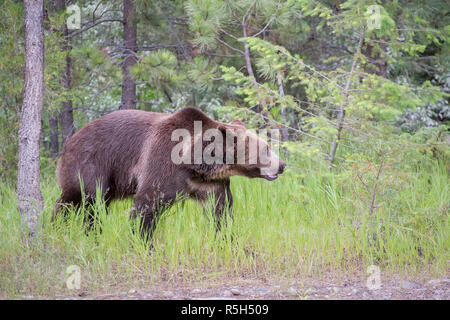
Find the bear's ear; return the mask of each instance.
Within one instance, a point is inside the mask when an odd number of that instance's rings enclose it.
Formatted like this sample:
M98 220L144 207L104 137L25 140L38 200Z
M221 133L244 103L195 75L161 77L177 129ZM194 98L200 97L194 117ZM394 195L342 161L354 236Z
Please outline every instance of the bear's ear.
M225 125L220 125L218 128L222 134L224 140L222 141L226 141L227 135L229 135L231 137L235 137L236 135L236 134L233 129L233 128L228 127Z
M226 138L226 133L227 129L225 125L220 125L218 128L222 134L224 138L225 136Z
M232 121L231 124L235 125L239 125L245 127L244 123L241 121L236 119Z

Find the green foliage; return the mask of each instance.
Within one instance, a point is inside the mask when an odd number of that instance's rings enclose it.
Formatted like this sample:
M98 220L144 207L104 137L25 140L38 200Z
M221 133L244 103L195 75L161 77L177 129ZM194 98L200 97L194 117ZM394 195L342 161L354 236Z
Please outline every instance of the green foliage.
M298 0L297 1L297 2L300 6L303 14L306 16L316 16L320 17L324 21L325 21L330 18L332 14L332 10L320 1Z
M445 93L429 82L425 82L419 87L413 87L406 83L400 84L379 76L371 74L362 74L349 80L351 84L351 92L346 92L344 88L345 84L341 79L348 75L348 71L340 70L326 71L318 71L313 67L305 64L299 56L290 54L284 47L256 38L245 38L250 48L258 56L256 65L261 78L267 80L263 84L253 83L252 79L233 67L221 67L223 78L237 86L236 94L244 96L244 101L249 107L259 105L268 110L273 119L279 121L278 112L281 108L288 110L295 110L303 114L303 118L301 130L309 132L316 139L323 150L323 153L327 153L328 144L323 142L331 141L337 133L336 124L332 114L326 110L337 109L343 105L346 111L348 126L359 126L363 128L367 121L394 121L397 117L408 109L415 109L420 106L435 102L446 97ZM278 74L285 74L286 83L294 87L302 87L308 101L313 103L314 109L305 110L305 106L293 96L288 94L281 96L277 88L277 78ZM354 139L360 136L359 132L350 132L346 138ZM369 130L368 136L372 136Z
M17 135L19 127L19 112L22 102L24 57L22 53L23 51L23 44L22 40L24 14L22 5L14 1L6 0L0 3L0 106L0 148L0 181L10 181L16 178L17 152Z
M221 20L226 18L226 7L224 1L206 0L192 0L186 2L185 8L186 12L191 19L189 25L189 29L194 35L193 43L198 46L203 50L214 45L217 32L217 30L221 24Z
M137 65L133 67L133 74L137 81L143 81L147 82L153 86L160 88L166 84L174 84L180 80L180 75L178 75L176 71L177 67L177 58L170 51L164 50L158 50L142 56Z
M439 91L439 88L433 86L428 83L424 83L420 88L412 88L405 84L398 84L375 75L367 75L360 83L359 93L353 95L354 99L347 109L349 114L354 113L359 115L367 119L388 120L395 120L397 116L409 109L415 109L420 106L427 104L431 100L435 101L445 95Z
M212 88L211 84L212 80L216 77L217 71L217 67L213 65L212 67L210 63L207 59L201 57L197 57L187 66L187 78L192 82L198 85L199 89L202 91L206 91Z

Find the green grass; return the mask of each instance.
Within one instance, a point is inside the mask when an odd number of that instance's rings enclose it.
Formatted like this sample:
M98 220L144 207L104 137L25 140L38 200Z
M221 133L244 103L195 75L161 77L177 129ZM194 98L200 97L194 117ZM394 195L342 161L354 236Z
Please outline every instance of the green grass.
M98 223L92 231L86 232L83 222L83 214L72 210L66 218L58 218L52 225L49 221L53 205L60 193L51 174L43 178L42 186L46 207L42 220L42 229L36 241L30 245L25 244L21 237L15 190L0 184L0 296L15 297L26 295L51 297L67 294L65 269L70 265L80 266L82 275L82 287L92 291L117 291L163 281L168 282L215 281L229 277L280 277L285 278L315 276L331 271L338 275L350 273L364 273L368 265L377 264L383 272L398 273L426 273L447 276L449 267L449 226L448 219L450 199L449 177L446 167L436 163L404 173L399 173L380 182L377 207L371 216L367 204L368 197L361 183L348 172L333 173L312 163L302 165L302 169L292 168L274 182L236 177L231 178L234 200L234 219L220 233L216 233L210 211L191 201L179 203L164 213L157 227L154 238L154 248L150 251L147 244L140 239L128 217L132 200L114 201L107 213L101 200L94 205L98 215ZM370 181L370 171L366 181Z

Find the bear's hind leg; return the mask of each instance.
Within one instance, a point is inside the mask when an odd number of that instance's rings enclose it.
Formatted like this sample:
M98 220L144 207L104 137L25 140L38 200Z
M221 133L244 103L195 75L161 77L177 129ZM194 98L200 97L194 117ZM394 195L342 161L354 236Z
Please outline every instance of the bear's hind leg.
M77 191L65 192L63 191L60 197L56 202L52 213L51 221L53 222L58 214L66 214L69 206L72 206L76 208L81 204L82 200L81 192Z
M83 204L84 206L85 222L87 226L87 230L92 230L92 229L98 218L98 203L96 203L97 197L97 192L99 192L99 195L104 204L106 211L113 198L113 190L110 188L108 179L104 178L103 176L99 176L97 179L93 179L85 185L84 190L84 200Z
M168 193L158 192L154 192L150 191L150 192L136 194L134 198L135 199L132 211L131 217L135 219L140 216L141 222L139 227L142 238L147 240L151 240L159 217L162 212L173 204L177 198L176 193L166 192Z

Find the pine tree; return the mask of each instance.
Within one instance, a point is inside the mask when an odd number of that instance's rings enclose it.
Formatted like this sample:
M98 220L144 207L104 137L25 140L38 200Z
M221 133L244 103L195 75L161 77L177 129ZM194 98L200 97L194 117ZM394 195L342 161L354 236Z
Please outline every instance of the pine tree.
M40 211L43 209L43 199L40 187L40 149L41 115L43 103L44 87L44 42L43 19L43 0L24 0L25 14L25 67L24 96L21 114L19 138L18 182L17 186L18 206L22 220L26 225L31 238L36 233Z

